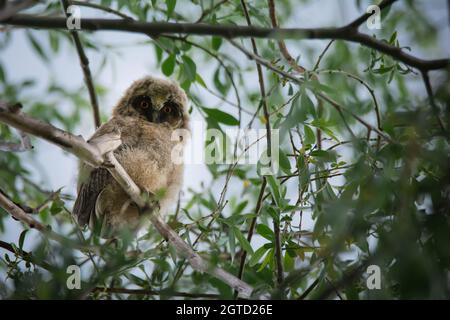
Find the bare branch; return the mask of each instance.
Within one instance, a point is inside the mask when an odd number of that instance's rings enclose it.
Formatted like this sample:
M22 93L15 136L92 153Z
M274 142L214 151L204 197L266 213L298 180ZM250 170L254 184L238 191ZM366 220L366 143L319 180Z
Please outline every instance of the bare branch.
M0 121L1 121L17 129L27 133L44 139L63 148L67 151L83 159L90 164L94 166L99 166L103 164L103 158L99 150L85 141L82 137L73 135L67 132L57 128L51 125L35 119L23 113L13 110L14 106L9 106L5 103L0 101Z
M400 48L346 26L337 28L264 28L251 26L217 25L186 23L156 22L141 22L122 19L81 19L81 29L87 31L111 30L138 33L155 36L163 34L179 34L214 35L229 38L242 37L268 38L277 40L282 39L338 39L358 43L383 53L389 55L395 59L420 70L432 70L446 68L449 63L449 59L445 59L427 60L418 58L409 54ZM6 20L1 22L2 24L29 27L51 29L66 29L66 19L58 17L38 17L30 15L17 14Z
M29 215L20 207L15 203L0 189L0 206L9 213L16 219L25 223L31 227L41 231L47 232L49 229L38 221L33 218Z
M313 71L317 70L318 69L320 64L322 60L322 59L332 44L333 44L334 40L334 39L330 41L326 46L319 56L317 61L314 66Z
M218 299L220 295L214 294L203 294L199 293L179 292L168 291L166 292L163 290L139 289L117 288L115 287L111 288L101 287L97 287L92 291L97 292L113 293L124 294L147 295L161 295L166 293L172 296L181 297L191 298L214 299Z
M305 72L305 68L297 64L295 60L290 54L283 40L279 40L278 42L277 40L278 46L283 56L289 64L295 70L300 73L304 73ZM278 26L277 22L275 5L274 0L268 0L269 13L273 28L277 28Z
M1 8L0 6L0 21L5 20L14 15L20 11L28 8L35 5L38 1L36 0L24 0L22 1L6 1L5 7Z
M84 78L85 83L88 89L91 105L93 110L94 120L95 127L98 128L101 124L100 114L99 109L97 98L93 81L91 73L89 66L89 61L85 53L79 36L76 30L70 30L70 33L74 41L75 46L78 54L81 67L83 72ZM68 8L70 4L68 0L61 0L61 1L66 17L69 17Z
M439 126L442 132L446 132L446 130L442 121L439 114L439 109L434 100L431 84L428 74L428 72L424 71L422 73L422 77L425 85L427 94L429 99L429 102L431 106L437 120Z

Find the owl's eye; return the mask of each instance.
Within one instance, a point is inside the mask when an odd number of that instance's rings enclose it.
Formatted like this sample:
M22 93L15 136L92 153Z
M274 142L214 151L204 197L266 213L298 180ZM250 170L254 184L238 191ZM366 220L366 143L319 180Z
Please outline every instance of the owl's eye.
M142 100L140 103L140 107L144 109L148 108L150 105L148 101L146 100Z
M167 114L171 113L172 111L172 107L168 105L164 106L162 111Z
M132 104L134 108L139 109L147 109L151 107L151 100L148 96L142 95L143 96L138 96L133 100Z
M182 115L180 111L180 107L174 102L170 101L165 103L165 105L161 108L159 113L158 122L161 123L167 122L172 125L176 126L182 118Z

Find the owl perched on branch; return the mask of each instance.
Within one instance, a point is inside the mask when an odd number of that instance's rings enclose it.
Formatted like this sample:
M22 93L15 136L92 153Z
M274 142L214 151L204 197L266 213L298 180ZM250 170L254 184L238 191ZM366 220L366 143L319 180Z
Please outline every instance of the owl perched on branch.
M114 151L114 155L141 190L151 195L159 194L159 202L160 212L164 213L176 199L182 183L183 165L173 161L171 157L173 148L185 142L182 135L173 134L176 129L188 129L187 97L183 90L174 82L167 80L150 77L146 77L133 83L127 90L114 109L112 118L104 124L95 132L90 141L98 139L105 135L119 133L121 137L122 144ZM145 225L140 212L137 207L105 168L95 168L83 163L80 168L78 187L78 195L72 212L81 226L88 224L92 228L100 231L101 236L108 237L116 234L125 228L135 232Z

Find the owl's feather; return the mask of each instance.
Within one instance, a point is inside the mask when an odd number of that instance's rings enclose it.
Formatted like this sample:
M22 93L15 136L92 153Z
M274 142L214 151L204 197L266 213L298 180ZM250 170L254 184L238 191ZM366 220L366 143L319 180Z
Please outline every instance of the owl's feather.
M99 195L107 185L111 182L112 178L111 174L107 170L103 168L96 168L91 171L88 178L86 182L81 182L79 187L78 196L74 204L73 213L77 219L79 226L85 226L93 218L95 214L96 202Z

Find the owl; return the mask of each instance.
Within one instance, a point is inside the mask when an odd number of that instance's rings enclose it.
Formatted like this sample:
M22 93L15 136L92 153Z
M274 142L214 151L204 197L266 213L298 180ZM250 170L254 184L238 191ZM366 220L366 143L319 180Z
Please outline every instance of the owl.
M171 204L175 202L182 184L183 164L172 159L172 151L175 146L184 148L183 136L174 134L181 131L176 129L189 130L189 120L187 108L188 100L185 93L176 83L169 80L150 77L146 77L133 83L127 90L113 110L112 118L98 129L91 138L90 142L104 135L117 133L121 134L121 145L114 151L114 155L140 189L149 195L158 195L159 213L166 213ZM125 229L135 232L145 226L147 219L143 219L142 213L105 168L95 168L83 163L80 167L78 182L78 195L74 204L73 213L79 225L84 227L87 223L91 229L98 230L103 238L113 237Z

